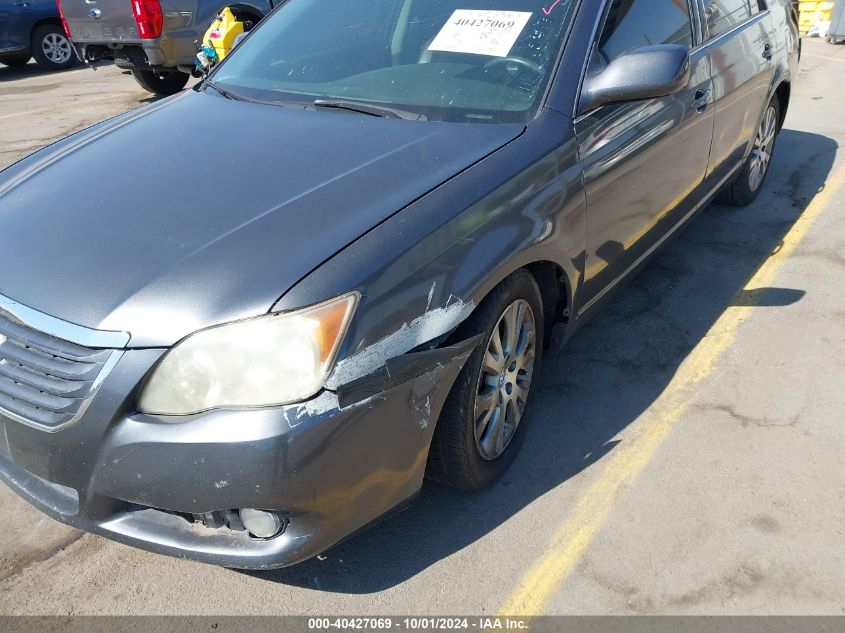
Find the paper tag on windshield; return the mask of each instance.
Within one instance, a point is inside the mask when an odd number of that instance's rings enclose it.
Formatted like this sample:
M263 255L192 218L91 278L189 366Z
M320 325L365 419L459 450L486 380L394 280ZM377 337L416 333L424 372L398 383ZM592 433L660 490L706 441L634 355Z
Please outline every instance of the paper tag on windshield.
M527 12L486 10L456 10L427 48L432 51L456 52L503 57L507 56L532 14Z

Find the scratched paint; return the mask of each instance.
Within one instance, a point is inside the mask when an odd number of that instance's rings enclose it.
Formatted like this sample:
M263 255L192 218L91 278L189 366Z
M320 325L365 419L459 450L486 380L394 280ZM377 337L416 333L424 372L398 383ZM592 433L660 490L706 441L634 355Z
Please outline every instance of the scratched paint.
M294 428L307 419L318 417L331 412L340 412L355 408L371 405L383 397L379 395L374 395L345 407L340 407L337 395L330 391L324 391L317 397L307 402L287 406L282 409L282 414L290 427Z
M421 417L420 422L420 427L424 429L427 428L431 414L431 398L430 394L426 396L424 408L425 415Z
M291 428L298 426L305 418L316 417L322 415L330 411L338 410L339 407L337 395L329 391L325 391L317 397L306 402L287 406L282 409L282 415L288 423Z
M385 337L337 363L336 367L326 384L327 389L333 389L369 374L383 366L385 361L403 354L420 345L448 333L463 321L472 311L475 305L473 301L465 302L452 296L445 306L429 310L409 323L405 323L399 330Z

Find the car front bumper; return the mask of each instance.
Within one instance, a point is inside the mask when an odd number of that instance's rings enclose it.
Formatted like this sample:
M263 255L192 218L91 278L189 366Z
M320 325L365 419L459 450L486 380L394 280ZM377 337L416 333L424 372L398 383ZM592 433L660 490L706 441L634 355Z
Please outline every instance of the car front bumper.
M357 388L340 395L326 391L308 402L292 406L251 410L221 410L179 418L142 415L133 409L141 383L164 350L126 350L80 421L52 433L0 416L0 478L25 499L58 521L146 550L235 568L262 569L282 567L310 558L415 496L421 487L431 438L440 408L473 346L404 355L402 372L375 380L364 379ZM246 531L211 527L191 521L189 516L242 507L278 511L288 522L286 529L273 539L253 539Z

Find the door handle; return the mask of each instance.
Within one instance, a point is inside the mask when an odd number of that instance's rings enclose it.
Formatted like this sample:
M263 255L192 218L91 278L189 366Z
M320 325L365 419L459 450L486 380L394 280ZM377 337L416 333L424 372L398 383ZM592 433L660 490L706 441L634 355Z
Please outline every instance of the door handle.
M772 47L770 43L766 43L764 46L762 55L764 59L769 60L773 59L772 58Z
M710 99L711 91L710 89L704 90L699 88L695 93L694 97L694 101L692 103L692 108L702 113L706 110L708 104Z

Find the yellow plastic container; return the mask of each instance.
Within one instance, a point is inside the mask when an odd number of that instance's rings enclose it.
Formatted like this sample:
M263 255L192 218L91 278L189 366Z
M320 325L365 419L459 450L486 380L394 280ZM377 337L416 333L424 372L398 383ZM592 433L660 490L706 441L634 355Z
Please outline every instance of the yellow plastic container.
M219 60L224 59L233 48L237 37L244 32L244 27L243 23L237 20L231 10L227 7L222 10L214 20L205 35L204 43L211 46L215 49Z
M823 1L811 0L801 0L799 3L799 31L802 35L806 34L809 29L820 23L830 23L834 2L827 0Z

